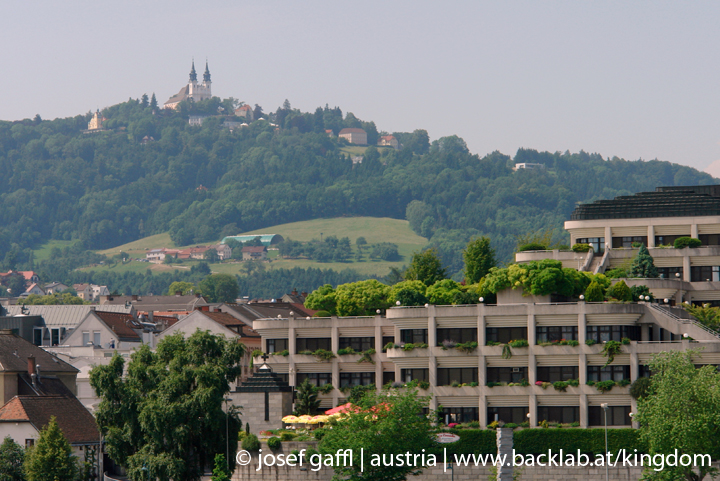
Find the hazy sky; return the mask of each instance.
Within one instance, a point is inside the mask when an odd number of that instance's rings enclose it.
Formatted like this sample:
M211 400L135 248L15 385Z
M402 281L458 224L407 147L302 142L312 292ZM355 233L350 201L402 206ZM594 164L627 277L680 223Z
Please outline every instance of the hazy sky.
M37 1L4 3L2 16L3 74L0 78L0 119L11 120L41 116L46 119L76 115L155 92L161 104L186 83L192 57L199 65L209 58L215 96L236 98L273 112L287 98L294 107L308 112L327 103L366 120L374 120L379 130L396 131L428 130L431 139L456 134L464 138L472 151L482 155L497 150L512 156L520 146L552 151L581 150L630 159L662 159L703 169L720 158L719 84L720 52L720 2L602 2L360 1L178 1Z

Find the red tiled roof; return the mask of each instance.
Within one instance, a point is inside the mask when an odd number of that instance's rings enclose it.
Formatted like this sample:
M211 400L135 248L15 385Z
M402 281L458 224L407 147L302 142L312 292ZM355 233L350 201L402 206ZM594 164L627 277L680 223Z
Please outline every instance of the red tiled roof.
M76 397L54 396L16 396L3 406L0 410L0 420L7 421L29 421L39 431L50 422L51 417L55 416L59 427L70 444L85 444L100 443L100 434L94 418Z
M264 246L246 246L242 248L242 252L245 253L260 253L266 251L266 247Z
M351 133L360 133L367 134L365 133L367 132L360 128L343 128L339 133L338 135L341 135Z
M93 313L98 316L118 337L121 340L140 342L140 337L132 328L135 324L135 319L130 315L121 313L96 311Z
M388 141L395 139L395 137L391 135L386 135L388 136L382 136L381 139Z

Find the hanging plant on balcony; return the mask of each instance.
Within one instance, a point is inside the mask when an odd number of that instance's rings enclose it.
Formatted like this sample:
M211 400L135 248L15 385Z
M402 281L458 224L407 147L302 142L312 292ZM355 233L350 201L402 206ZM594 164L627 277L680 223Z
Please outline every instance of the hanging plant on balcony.
M330 351L323 349L318 349L311 354L313 355L317 358L318 362L329 361L333 358L336 358L335 354L331 351Z
M622 344L617 341L612 340L606 342L603 346L602 352L601 352L603 356L607 357L607 361L603 367L606 367L614 361L615 356L621 353L621 348Z
M463 343L457 343L454 348L462 352L469 353L473 352L478 347L478 343L473 341L469 342Z
M368 362L372 364L376 364L375 363L371 356L375 354L376 350L373 348L367 350L360 353L361 355L360 359L358 359L357 363Z
M504 344L503 347L502 353L501 357L504 359L510 359L512 356L512 352L511 348L509 344Z

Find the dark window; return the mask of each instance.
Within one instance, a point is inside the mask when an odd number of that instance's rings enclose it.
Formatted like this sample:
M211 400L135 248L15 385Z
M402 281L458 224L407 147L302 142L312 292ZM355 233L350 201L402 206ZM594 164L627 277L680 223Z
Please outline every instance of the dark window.
M668 245L673 246L676 239L682 237L689 237L686 235L663 235L661 236L655 236L655 245L657 246L664 245Z
M288 349L288 339L267 339L267 350L268 354L276 353L281 352Z
M405 343L422 344L427 344L428 334L428 329L404 329L400 331L401 333L401 342Z
M692 266L691 269L691 282L696 282L711 281L715 282L720 281L720 266Z
M479 421L479 413L477 407L454 407L450 408L443 408L442 413L443 417L442 417L444 424L455 423L466 423L474 421Z
M300 353L302 351L315 351L319 349L331 350L331 338L297 338L296 341L296 353Z
M619 341L624 337L628 338L631 340L640 340L640 326L614 325L612 326L587 326L586 335L586 339L590 339L594 340L598 343L602 343L610 340Z
M659 277L666 279L683 279L683 267L657 267Z
M331 373L297 373L297 385L300 385L306 379L313 385L319 387L331 383Z
M578 340L578 330L577 326L536 326L536 338L538 343L545 342L550 342L564 340Z
M33 333L33 344L37 346L41 346L42 345L42 341L43 329L41 328L34 328Z
M600 366L587 366L587 381L606 381L611 380L616 381L620 381L624 379L630 379L630 365L611 365L606 367Z
M638 373L639 377L649 377L653 374L652 373L650 369L647 365L640 364L639 367L639 371Z
M512 340L527 339L527 327L515 327L497 328L491 327L486 329L486 340L505 344Z
M35 442L35 440L33 439L26 439L25 442L25 448L30 448L34 446Z
M356 386L360 385L365 386L375 383L375 372L340 372L340 388L350 385L351 386Z
M395 343L395 339L394 336L383 336L382 339L382 352L386 352L385 346L389 343Z
M429 381L429 369L417 368L413 369L401 369L401 382L407 383L414 380L423 381Z
M549 367L537 367L537 380L540 381L553 383L559 381L566 381L572 379L579 379L579 370L578 366L551 366Z
M702 234L698 236L701 241L703 246L716 246L720 245L720 234Z
M487 382L503 382L507 383L512 382L518 382L523 379L528 379L527 372L527 367L487 367Z
M375 341L375 337L339 337L339 343L340 349L348 348L349 347L357 351L366 351L374 347Z
M590 238L580 238L576 239L575 243L589 244L593 247L594 253L604 253L605 243L605 237L592 237Z
M542 406L537 408L538 421L544 420L549 422L564 423L570 423L579 422L579 407L575 406Z
M647 236L629 236L625 237L612 237L612 248L631 248L633 243L641 243L647 246Z
M448 340L458 343L477 342L477 328L439 328L437 331L437 344L442 345L443 341Z
M383 374L383 385L390 383L394 383L395 381L395 372L393 371L384 371Z
M610 426L631 425L631 419L629 415L631 411L631 406L609 406L607 412L607 425ZM603 426L605 423L605 414L601 406L588 406L588 417L589 425L594 426Z
M53 328L52 330L51 328L51 346L55 346L59 345L60 341L60 329Z
M453 382L464 383L478 382L478 368L437 368L437 385L440 386L451 385Z
M512 423L519 424L528 421L527 415L528 411L527 405L522 407L487 407L487 424L492 423L495 419L497 414L497 419L502 421L505 423Z
M287 373L273 373L283 381L287 383L289 383L289 374Z

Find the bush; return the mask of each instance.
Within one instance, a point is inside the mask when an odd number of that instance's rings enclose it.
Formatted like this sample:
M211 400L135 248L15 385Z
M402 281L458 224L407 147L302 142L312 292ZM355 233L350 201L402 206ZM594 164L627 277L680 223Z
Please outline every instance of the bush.
M296 436L294 433L285 431L280 434L280 440L283 441L292 441Z
M596 281L592 281L588 287L585 292L585 302L600 302L604 301L604 290L600 284Z
M592 247L588 244L582 243L577 243L572 246L572 251L578 253L584 253L588 252L591 248Z
M562 392L566 392L566 390L569 385L569 383L565 381L557 381L553 383L553 386L556 391Z
M278 450L281 446L281 439L277 437L273 436L267 440L267 444L270 449L273 450Z
M620 301L632 301L632 294L630 289L624 281L623 279L615 284L610 288L608 293L611 297Z
M537 243L531 243L520 246L518 249L518 252L531 251L544 250L548 250L548 246L546 245L541 244Z
M314 317L330 317L331 315L332 314L328 311L324 310L318 310L314 315Z
M561 449L566 452L576 453L579 449L581 453L593 456L605 452L605 429L585 429L581 430L551 429L528 429L514 433L514 447L517 452L524 454L539 454L546 453L550 450L557 452ZM608 430L608 443L610 452L616 452L620 449L624 449L628 452L632 452L637 449L638 454L647 453L648 449L645 443L641 441L639 430L621 428Z
M319 441L322 440L323 436L326 434L326 430L323 428L319 428L315 430L314 429L313 434L314 438Z
M248 434L242 441L241 445L243 450L250 451L255 451L259 450L261 446L258 437L254 434Z
M701 247L702 243L699 239L695 238L687 237L678 237L674 242L674 248L678 249L687 248L685 247L694 248Z
M630 387L630 395L636 400L647 396L650 388L651 382L650 378L646 377L641 377L632 383Z
M529 342L525 339L519 339L517 340L512 340L507 344L510 346L514 348L527 347L529 346Z

